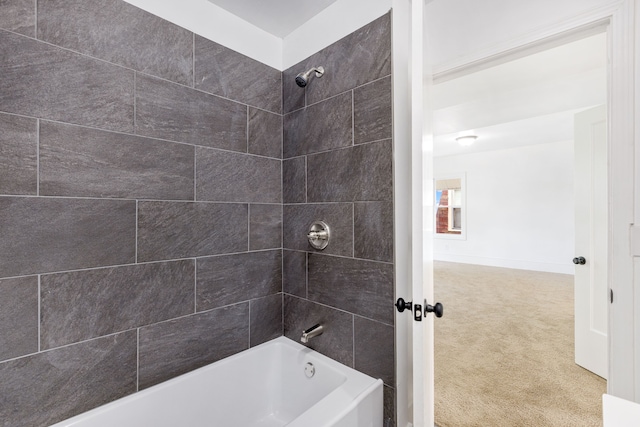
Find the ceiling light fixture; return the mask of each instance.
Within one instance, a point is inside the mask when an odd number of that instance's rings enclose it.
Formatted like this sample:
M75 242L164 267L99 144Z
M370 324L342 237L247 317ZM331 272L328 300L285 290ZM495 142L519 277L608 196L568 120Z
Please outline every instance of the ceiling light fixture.
M468 135L466 136L461 136L456 138L456 141L462 146L469 146L473 144L478 137L475 135Z

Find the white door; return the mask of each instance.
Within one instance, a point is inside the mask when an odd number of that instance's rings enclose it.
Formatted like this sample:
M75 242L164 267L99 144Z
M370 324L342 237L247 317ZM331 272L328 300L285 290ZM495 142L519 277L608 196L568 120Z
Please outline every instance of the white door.
M575 114L574 145L575 173L574 177L575 213L575 291L575 362L586 369L606 379L608 370L608 356L607 338L608 316L607 309L608 303L607 262L608 240L607 226L608 210L608 163L606 107L600 106Z

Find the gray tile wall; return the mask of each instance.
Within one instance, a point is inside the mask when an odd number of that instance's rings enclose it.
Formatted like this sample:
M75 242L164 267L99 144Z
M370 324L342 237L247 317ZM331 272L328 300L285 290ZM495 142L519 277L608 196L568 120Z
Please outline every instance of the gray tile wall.
M390 16L388 14L283 72L284 139L283 144L283 249L284 334L298 341L302 331L318 323L325 325L325 332L307 344L312 348L372 376L383 379L385 386L385 416L389 425L395 425L395 391L393 222L391 48ZM306 240L307 227L313 220L323 220L331 226L332 236L329 246L322 251L314 250ZM295 86L294 79L296 74L313 66L325 66L325 77L313 79L305 89Z
M282 96L281 73L154 16L120 0L0 0L0 156L0 426L45 426L281 335L283 306L282 281Z
M308 345L385 382L385 416L394 419L393 238L390 15L380 18L282 73L118 0L0 0L0 6L0 80L0 324L0 426L45 426L284 334L298 342L301 330L320 322L327 331ZM320 218L330 223L335 237L324 252L309 248L305 235L309 222ZM322 64L328 73L302 90L292 80L298 72Z

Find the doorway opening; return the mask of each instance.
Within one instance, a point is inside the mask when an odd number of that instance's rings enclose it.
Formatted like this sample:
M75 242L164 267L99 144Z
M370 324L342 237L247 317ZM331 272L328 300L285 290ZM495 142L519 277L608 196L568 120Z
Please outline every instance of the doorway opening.
M595 33L545 49L434 84L434 178L464 175L464 236L434 235L434 272L435 298L447 307L448 315L435 324L435 419L440 427L474 425L530 425L601 425L600 397L606 390L606 380L575 365L572 333L574 323L574 276L579 266L573 264L577 237L576 225L577 179L574 162L577 149L574 129L576 114L607 103L607 36L602 27ZM467 134L475 137L472 145L461 146L455 139ZM598 228L607 230L607 217L598 219ZM453 399L445 393L458 393L463 399ZM595 396L595 401L579 399L584 395ZM590 263L598 263L589 252ZM606 311L606 291L603 303Z

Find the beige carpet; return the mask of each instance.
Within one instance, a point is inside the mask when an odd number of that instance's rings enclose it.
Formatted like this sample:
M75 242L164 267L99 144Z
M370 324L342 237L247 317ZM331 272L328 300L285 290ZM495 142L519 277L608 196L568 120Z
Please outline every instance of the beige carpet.
M606 381L574 364L573 347L573 275L556 274L441 262L436 262L434 271L436 300L444 304L444 317L435 321L435 411L436 423L439 427L496 426L601 426L601 396L606 390Z

